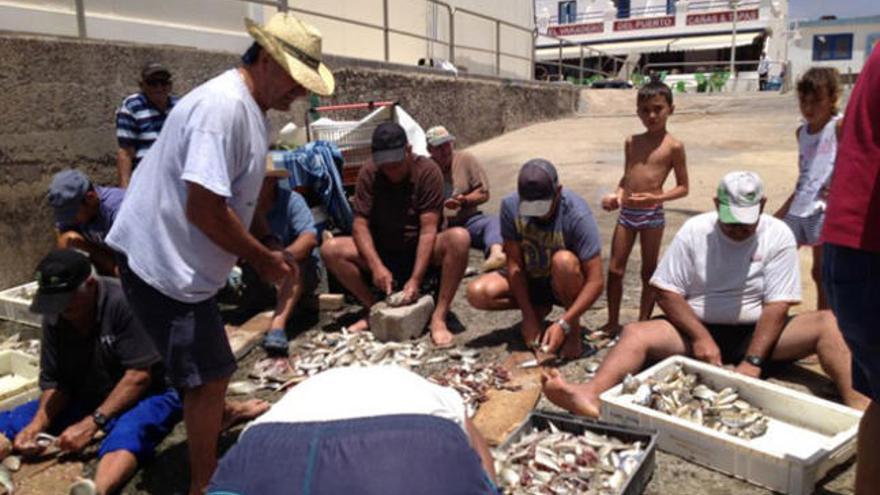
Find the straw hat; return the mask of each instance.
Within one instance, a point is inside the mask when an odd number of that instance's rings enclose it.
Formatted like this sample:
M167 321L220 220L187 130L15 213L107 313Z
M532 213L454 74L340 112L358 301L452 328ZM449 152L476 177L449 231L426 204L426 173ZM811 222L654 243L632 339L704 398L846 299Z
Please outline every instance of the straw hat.
M279 168L275 163L272 156L272 153L269 153L266 158L266 167L265 178L275 178L279 179L288 178L291 176L291 172L285 168Z
M245 24L249 33L261 47L267 51L279 64L289 72L293 79L309 90L319 95L326 96L333 93L335 86L334 77L328 68L321 62L322 48L321 34L317 29L301 21L289 13L275 13L264 26L246 17Z

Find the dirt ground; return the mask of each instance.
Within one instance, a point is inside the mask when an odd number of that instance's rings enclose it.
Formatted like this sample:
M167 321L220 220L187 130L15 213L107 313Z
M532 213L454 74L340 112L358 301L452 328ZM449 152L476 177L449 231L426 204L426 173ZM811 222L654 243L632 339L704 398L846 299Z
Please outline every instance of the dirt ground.
M800 120L794 96L693 96L679 98L676 114L671 118L669 130L686 144L691 195L666 206L667 220L664 246L687 218L712 208L712 199L718 180L727 171L739 169L755 170L764 178L769 212L776 211L793 187L797 172L794 132ZM599 198L614 189L622 169L622 146L626 135L642 131L634 112L636 95L628 91L585 92L581 104L581 116L530 126L468 148L478 157L489 174L493 196L485 211L496 213L502 196L515 189L516 171L528 158L543 157L557 165L562 183L587 199L601 228L605 257L617 215L600 211ZM656 469L646 494L688 493L713 495L728 494L762 494L771 492L658 451ZM470 308L463 296L464 283L453 302L454 326L459 327L456 343L482 349L501 358L511 350L521 350L517 311L486 313ZM158 456L125 487L123 494L185 494L187 483L185 431L180 424L160 447ZM834 389L824 378L797 368L773 380L833 399ZM639 294L639 255L636 247L628 265L622 322L636 319ZM305 332L337 330L346 319L334 313L296 317L289 332L298 338ZM854 468L852 463L825 479L816 492L824 494L852 494ZM815 308L815 291L809 277L810 255L803 251L804 301L798 311ZM607 320L604 297L582 319L588 328L598 328ZM265 355L258 348L243 360L234 379L243 379L254 362ZM584 360L567 364L562 370L569 379L584 379ZM240 428L225 435L222 442L224 450L233 443ZM471 266L478 266L481 260L477 252L471 251ZM554 408L544 398L538 408ZM259 393L262 398L278 399L269 393ZM0 323L0 332L15 329ZM561 313L557 308L551 318Z

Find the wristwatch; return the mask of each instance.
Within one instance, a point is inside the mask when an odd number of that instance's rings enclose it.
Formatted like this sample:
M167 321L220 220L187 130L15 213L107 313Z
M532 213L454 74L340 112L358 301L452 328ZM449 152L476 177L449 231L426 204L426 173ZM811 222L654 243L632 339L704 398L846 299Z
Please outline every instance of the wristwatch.
M564 319L560 318L556 323L558 325L562 328L564 332L564 336L568 336L571 331L571 326Z
M756 367L761 368L764 362L764 359L758 356L754 355L749 355L745 356L744 361Z
M98 411L95 411L91 416L93 420L100 430L104 431L104 430L107 425L108 421L108 417Z

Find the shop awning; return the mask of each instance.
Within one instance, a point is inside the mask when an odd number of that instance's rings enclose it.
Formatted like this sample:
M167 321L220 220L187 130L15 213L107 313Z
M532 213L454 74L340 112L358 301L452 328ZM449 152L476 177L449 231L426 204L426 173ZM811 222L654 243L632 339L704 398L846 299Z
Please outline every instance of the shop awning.
M731 46L732 35L728 34L688 37L675 37L590 44L584 46L584 57L591 57L599 56L599 54L587 48L590 48L615 56L625 56L631 53L649 53L721 49ZM559 47L543 47L536 49L536 59L540 61L559 60ZM751 32L749 33L738 33L736 39L736 46L743 46L751 44L762 32ZM574 59L580 57L580 48L576 46L565 46L562 50L562 59Z

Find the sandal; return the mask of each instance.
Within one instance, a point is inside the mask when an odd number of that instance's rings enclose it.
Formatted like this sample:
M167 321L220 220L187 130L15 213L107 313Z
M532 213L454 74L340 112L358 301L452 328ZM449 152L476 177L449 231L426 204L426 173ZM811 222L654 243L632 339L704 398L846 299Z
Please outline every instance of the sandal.
M280 328L272 329L264 336L262 343L262 347L268 354L272 355L287 356L289 345L286 334L284 329Z

